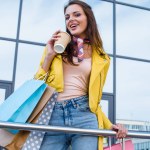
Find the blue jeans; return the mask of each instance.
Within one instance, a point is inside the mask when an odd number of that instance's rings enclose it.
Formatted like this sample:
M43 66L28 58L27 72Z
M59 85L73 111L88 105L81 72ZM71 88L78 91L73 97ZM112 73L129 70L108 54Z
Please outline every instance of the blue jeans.
M98 129L98 123L96 115L90 111L88 103L88 96L83 96L75 98L68 100L67 100L60 102L56 102L51 118L49 124L50 125L54 126L71 127L91 129ZM59 132L46 132L40 150L67 150L70 145L71 145L72 150L97 150L98 148L98 137L94 136L75 134Z

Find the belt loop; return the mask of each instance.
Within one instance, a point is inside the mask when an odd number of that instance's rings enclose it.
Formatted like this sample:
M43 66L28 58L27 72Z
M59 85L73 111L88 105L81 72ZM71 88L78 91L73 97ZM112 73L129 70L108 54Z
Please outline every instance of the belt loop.
M63 102L62 103L63 109L67 104L67 102L65 101Z
M77 108L77 105L73 99L71 99L72 104L74 108Z

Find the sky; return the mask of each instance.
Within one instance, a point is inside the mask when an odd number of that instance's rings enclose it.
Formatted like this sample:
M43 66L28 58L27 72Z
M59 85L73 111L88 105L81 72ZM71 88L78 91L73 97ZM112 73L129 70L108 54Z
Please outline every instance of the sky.
M150 117L146 114L150 114L150 90L149 86L150 78L149 80L150 72L150 63L145 63L136 61L117 59L116 73L117 87L116 95L117 101L117 118L122 119L137 120L150 121ZM116 49L117 55L121 55L150 60L150 46L149 41L150 37L150 33L149 29L150 25L150 11L141 10L125 6L117 5L116 8ZM65 27L63 11L63 7L67 0L58 1L52 1L53 5L47 0L24 0L22 13L20 33L20 39L35 42L46 43L56 29L65 30ZM34 46L26 44L19 44L16 79L15 88L18 88L26 79L31 79L38 68L40 58L44 47L40 46ZM95 0L85 0L88 4L92 6L97 22L99 30L103 40L105 51L111 55L113 52L113 7L111 3ZM19 8L18 0L14 1L8 0L6 1L0 0L0 20L2 20L0 24L0 37L16 38L18 10ZM0 41L0 80L12 80L14 52L15 44L12 42ZM103 92L113 93L113 78L112 73L113 59L111 59L111 65ZM122 2L133 2L131 4L145 6L150 8L150 0L136 0L132 1L126 0L119 0ZM4 95L4 91L0 89L0 98L3 102ZM103 108L105 112L107 109L107 104L103 102Z

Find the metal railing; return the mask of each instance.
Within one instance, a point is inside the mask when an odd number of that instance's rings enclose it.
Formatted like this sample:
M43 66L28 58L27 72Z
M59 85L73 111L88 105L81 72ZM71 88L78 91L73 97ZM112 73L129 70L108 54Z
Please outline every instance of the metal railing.
M24 123L20 123L4 122L0 121L0 128L11 129L23 130L32 131L40 131L51 132L49 131L62 132L73 133L86 135L99 136L116 136L116 132L115 131L99 129L86 129L76 128L66 127L54 126L42 125L34 124ZM139 132L135 131L128 131L127 137L133 138L137 138L150 139L150 132L138 131Z

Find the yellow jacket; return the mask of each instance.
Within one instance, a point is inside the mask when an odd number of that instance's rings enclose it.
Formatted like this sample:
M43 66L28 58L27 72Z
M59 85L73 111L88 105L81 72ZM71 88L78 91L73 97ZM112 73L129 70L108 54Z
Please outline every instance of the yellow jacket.
M91 112L95 113L97 116L100 130L101 129L110 129L110 128L112 124L102 111L99 105L102 95L102 91L105 81L109 66L110 62L110 59L108 55L106 54L102 55L104 56L98 54L95 48L93 49L92 58L92 67L90 79L89 88L89 105ZM48 76L46 82L48 85L54 87L58 92L62 92L64 87L63 74L62 59L61 55L57 55L52 62ZM46 47L45 49L41 60L39 69L35 76L35 78L44 78L44 76L46 73L41 67L42 63L43 64L46 53ZM99 137L99 149L97 150L103 150L103 137Z

